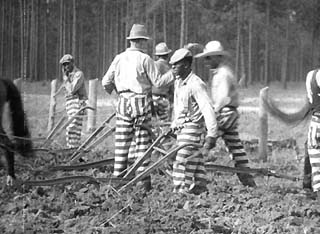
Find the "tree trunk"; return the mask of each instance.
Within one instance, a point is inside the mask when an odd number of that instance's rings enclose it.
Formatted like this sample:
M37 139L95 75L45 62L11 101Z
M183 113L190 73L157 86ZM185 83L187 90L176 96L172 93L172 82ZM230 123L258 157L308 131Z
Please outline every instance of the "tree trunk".
M125 28L125 46L127 49L128 45L128 40L126 40L126 36L128 35L130 28L132 19L131 14L130 0L127 0L126 3L126 13Z
M29 45L30 49L29 58L29 78L32 80L34 80L34 49L35 31L35 19L34 0L31 0L31 10L30 27L30 36Z
M304 68L304 62L303 64L304 53L303 44L302 39L300 34L299 43L299 74L298 81L303 80L304 74L303 76Z
M59 21L59 52L57 55L57 57L56 61L59 61L60 59L63 55L63 26L64 28L63 21L64 17L63 16L63 0L60 0L60 4L59 6L60 10ZM60 69L57 70L59 71L58 75L61 76L61 74ZM57 64L59 65L58 62Z
M83 68L82 67L83 63L83 41L84 39L83 34L84 30L83 27L84 27L82 22L80 22L80 26L79 29L80 27L79 38L78 53L78 61L79 67Z
M9 13L9 37L10 37L8 41L9 43L9 56L8 61L10 61L9 73L9 77L15 78L14 72L15 74L15 60L13 59L14 49L13 44L14 46L14 33L13 35L14 27L14 20L13 22L15 12L13 11L15 10L13 6L11 5L13 4L11 0L10 2Z
M106 59L107 49L107 43L106 39L107 37L107 33L106 16L107 18L106 11L106 0L103 0L103 6L102 13L103 21L102 38L102 47L103 45L102 52L103 50L102 57L102 72L105 73L106 71L106 65L107 57Z
M76 52L76 41L77 43L76 36L76 30L77 22L76 18L77 20L76 9L76 0L73 0L73 12L72 29L72 54L74 57L75 58L77 57Z
M317 52L316 52L318 48L317 47L317 23L318 13L317 9L313 9L312 14L313 19L312 36L312 48L311 53L312 63L312 67L318 66L317 61L317 57L316 59ZM313 5L316 5L317 1L318 0L313 0Z
M100 77L101 71L101 56L102 44L101 40L102 36L101 26L100 7L98 10L98 17L96 19L97 34L96 37L97 42L96 44L97 52L96 50L98 56L96 58L96 72L93 76Z
M268 84L269 82L269 46L270 46L269 43L270 23L270 0L266 0L267 4L266 5L266 26L265 43L265 52L264 69L264 84Z
M239 76L240 73L239 72L240 54L240 49L241 31L241 5L240 1L238 1L237 6L237 11L236 9L237 15L237 33L236 50L236 57L235 72L236 78L238 81L240 77Z
M0 49L0 77L3 77L4 75L4 50L5 44L2 42L4 42L4 38L5 18L5 5L4 1L2 5L1 3L1 23L0 28L1 32L0 39L2 43L1 42ZM20 13L21 15L21 10ZM21 1L23 0L19 0Z
M289 44L289 32L290 22L289 15L287 16L286 25L286 34L285 38L284 51L282 59L281 79L282 87L285 89L287 89L287 85L288 69L288 62Z
M247 88L246 74L245 69L245 59L244 46L244 42L242 42L240 46L240 63L241 67L240 71L241 69L239 84L240 82L241 87Z
M66 19L67 11L67 2L65 2L62 0L63 4L62 13L63 20L62 21L62 51L61 56L67 52L66 49L67 51L67 42L66 37L67 35L66 36L67 29L66 31L67 25L67 17Z
M168 43L167 42L167 30L166 32L167 27L166 12L167 8L166 5L166 1L163 1L163 12L162 10L163 18L163 38L164 42Z
M23 69L24 73L23 78L26 79L28 75L28 69L27 71L28 65L28 54L30 50L29 42L30 38L30 31L29 33L30 27L30 19L29 2L27 1L25 1L25 11L24 13L25 17L25 21L24 38L24 67Z
M189 20L188 15L188 1L185 1L185 11L184 15L185 21L184 26L185 24L184 39L184 45L188 42L189 38L188 37L188 24L189 26L188 18Z
M114 18L115 20L114 25L115 23L115 27L114 32L115 32L114 37L114 43L115 53L118 54L119 50L119 30L118 32L119 24L119 19L118 12L116 9L114 12L115 16ZM115 2L116 6L115 10L116 8L117 10L117 2Z
M252 62L253 64L252 55L253 37L253 4L254 3L250 2L250 6L249 21L249 25L248 34L249 32L248 38L249 36L248 43L248 76L247 85L251 85L252 83L253 78L252 75L253 71L251 70L253 69Z
M185 33L185 12L186 4L186 0L181 0L181 17L180 34L180 48L182 48L185 42L184 43Z
M44 30L43 35L44 33L43 40L43 44L44 44L43 49L44 55L43 53L44 59L44 80L47 81L48 79L47 62L47 31L47 26L48 10L48 4L47 2L43 3L45 4L44 23Z
M39 75L40 73L39 69L40 69L39 63L40 65L41 61L39 59L39 55L40 49L39 51L40 45L39 47L40 30L40 26L39 28L40 22L40 0L37 0L36 2L35 11L36 9L35 22L35 59L34 69L35 73L35 78L37 81L41 80Z
M152 47L152 51L153 51L156 45L156 17L155 13L152 13L152 18L153 16L152 21L152 27L153 31L152 29L153 34L152 39L153 37L152 44L153 44Z

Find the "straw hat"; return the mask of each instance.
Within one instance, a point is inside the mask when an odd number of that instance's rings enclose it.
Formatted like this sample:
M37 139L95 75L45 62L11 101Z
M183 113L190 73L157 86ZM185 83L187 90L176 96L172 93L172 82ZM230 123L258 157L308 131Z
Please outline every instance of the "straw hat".
M178 62L187 57L192 57L192 53L187 49L186 48L182 48L177 50L176 50L170 59L170 64L174 64Z
M219 41L211 41L207 43L202 53L200 53L194 56L196 58L206 57L211 56L220 55L229 56L230 54L226 51L224 49L222 45Z
M74 60L73 56L69 54L65 54L60 60L59 63L61 64L73 62Z
M140 24L134 24L131 29L129 36L127 38L128 40L139 39L144 39L148 40L151 38L147 36L147 32L145 26Z
M155 51L154 55L166 55L172 52L172 50L170 49L168 49L167 44L164 42L160 42L162 43L157 44L155 48Z

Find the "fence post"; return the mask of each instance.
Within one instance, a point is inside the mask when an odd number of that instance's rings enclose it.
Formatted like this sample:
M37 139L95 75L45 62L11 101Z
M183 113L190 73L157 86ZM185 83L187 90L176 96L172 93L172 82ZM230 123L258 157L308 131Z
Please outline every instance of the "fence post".
M88 112L87 126L87 130L88 132L92 132L95 130L96 124L97 105L97 88L98 80L97 78L95 79L89 80L89 92L88 96L89 106L93 107L95 109L93 110L88 109L87 114Z
M53 95L56 93L57 89L57 79L55 79L51 81L51 89L50 100L49 111L48 124L48 128L47 129L49 133L53 128L55 123L55 119L56 103L56 97Z
M13 81L16 86L21 94L22 90L22 78L16 78L18 79L14 79L14 81Z
M268 115L266 110L263 104L262 97L268 95L268 87L266 87L260 90L259 101L259 147L259 154L260 160L264 161L262 162L267 162L267 154L268 134Z

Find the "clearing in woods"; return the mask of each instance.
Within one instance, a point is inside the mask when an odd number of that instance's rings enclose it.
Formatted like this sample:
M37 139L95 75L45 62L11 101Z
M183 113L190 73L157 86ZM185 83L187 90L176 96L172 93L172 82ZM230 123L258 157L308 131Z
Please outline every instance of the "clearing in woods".
M295 233L299 234L320 233L320 203L305 194L301 188L301 181L297 182L273 177L255 177L258 187L254 189L243 187L239 182L236 176L228 172L208 172L209 193L198 196L176 194L172 193L172 182L170 177L160 171L152 173L153 190L145 197L140 186L134 186L119 194L114 188L113 184L105 183L98 188L93 184L85 182L40 187L24 188L19 190L5 189L0 193L0 233L229 233ZM306 123L290 128L270 116L269 121L269 146L268 163L259 162L256 144L259 132L257 111L259 90L263 86L255 86L248 89L241 89L240 128L240 136L246 143L246 148L254 168L271 168L281 173L298 177L302 176L304 150L303 145L306 138L308 124ZM17 176L23 179L42 179L56 178L64 176L83 175L106 177L110 176L110 166L94 169L65 172L56 172L43 175L35 174L33 170L46 168L67 158L70 153L61 151L54 155L40 150L37 154L37 160L17 162ZM42 137L46 136L50 84L26 84L24 86L24 102L32 130L33 137ZM278 101L279 105L289 111L298 110L305 96L304 84L290 84L288 90L281 90L277 84L272 85L269 91L271 96ZM97 126L113 112L115 98L105 95L99 86ZM85 155L89 162L100 160L113 155L113 140L111 136L95 150ZM212 156L206 161L215 160L216 164L232 166L228 153L224 150L223 143L219 140ZM59 95L57 107L59 117L63 112L64 98ZM64 144L63 133L54 145L57 149ZM4 172L0 170L2 177Z

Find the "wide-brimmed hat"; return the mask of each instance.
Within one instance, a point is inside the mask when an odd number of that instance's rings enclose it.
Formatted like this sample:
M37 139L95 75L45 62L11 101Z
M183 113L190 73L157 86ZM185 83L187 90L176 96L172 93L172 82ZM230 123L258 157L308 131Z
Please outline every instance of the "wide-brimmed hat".
M210 56L221 55L228 56L230 55L229 52L225 51L222 45L219 41L211 41L207 43L202 53L200 53L194 56L196 58L206 57Z
M154 55L166 55L172 52L172 50L168 48L166 43L164 42L160 42L162 43L157 44L155 48L155 52Z
M59 63L61 64L73 62L74 60L73 56L69 54L65 54L60 60Z
M138 24L134 24L131 29L129 36L127 38L128 40L139 39L144 39L148 40L151 38L149 37L148 37L146 29L144 25Z
M181 49L176 50L170 59L169 63L171 64L175 64L176 63L187 57L192 57L192 55L191 51L185 48L181 48Z

